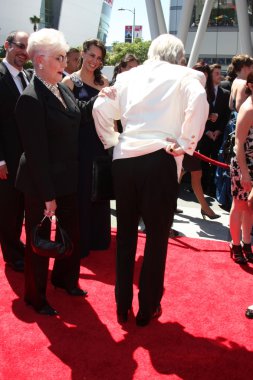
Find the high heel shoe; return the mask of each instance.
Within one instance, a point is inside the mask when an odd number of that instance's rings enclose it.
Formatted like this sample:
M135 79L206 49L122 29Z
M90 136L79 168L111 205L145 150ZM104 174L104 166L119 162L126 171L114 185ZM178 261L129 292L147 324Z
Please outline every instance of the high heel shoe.
M242 247L242 251L245 256L248 262L253 263L253 255L251 245L250 243L246 243L242 242L241 247Z
M247 264L247 259L244 257L241 245L233 245L231 242L230 245L230 255L234 262L238 264L243 265Z
M210 215L203 210L202 208L201 210L201 214L204 220L207 218L208 218L212 220L220 218L220 215L216 214Z

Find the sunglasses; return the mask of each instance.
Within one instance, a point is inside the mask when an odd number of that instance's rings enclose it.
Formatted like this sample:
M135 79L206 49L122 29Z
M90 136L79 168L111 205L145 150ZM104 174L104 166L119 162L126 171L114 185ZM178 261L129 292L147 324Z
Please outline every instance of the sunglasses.
M11 44L16 46L17 47L22 50L26 50L27 48L28 47L24 44L19 42L11 42Z

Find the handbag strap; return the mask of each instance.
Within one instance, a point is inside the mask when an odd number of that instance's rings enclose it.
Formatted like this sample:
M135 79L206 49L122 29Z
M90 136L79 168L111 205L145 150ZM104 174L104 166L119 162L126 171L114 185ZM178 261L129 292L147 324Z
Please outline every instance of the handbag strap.
M39 226L41 226L46 219L47 217L49 219L52 224L53 219L52 218L54 217L50 216L45 215L42 219L38 225ZM56 224L60 223L58 221L58 218L55 216L54 216L56 223Z

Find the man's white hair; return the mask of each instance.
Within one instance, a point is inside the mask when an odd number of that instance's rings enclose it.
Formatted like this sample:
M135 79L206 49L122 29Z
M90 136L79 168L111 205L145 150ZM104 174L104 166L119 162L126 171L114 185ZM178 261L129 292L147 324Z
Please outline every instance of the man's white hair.
M174 64L178 64L183 57L185 53L184 48L182 41L173 35L169 34L162 34L152 41L148 53L148 59L165 61Z
M51 54L55 52L63 51L67 52L69 49L69 47L62 32L51 28L44 28L31 34L28 40L28 46L27 51L31 60L37 55L41 55L45 54L46 55Z

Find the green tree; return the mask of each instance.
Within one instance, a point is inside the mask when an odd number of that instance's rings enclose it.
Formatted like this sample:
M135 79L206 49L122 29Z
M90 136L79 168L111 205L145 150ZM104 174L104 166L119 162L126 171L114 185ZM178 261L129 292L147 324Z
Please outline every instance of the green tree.
M33 28L34 32L37 31L38 27L38 25L40 22L40 18L34 15L33 17L30 17L30 21L33 25Z
M149 47L151 43L151 41L141 41L143 40L139 38L135 38L134 43L121 43L115 42L113 45L112 50L111 52L107 52L106 60L105 64L114 66L117 63L128 53L135 54L140 61L140 63L142 63L147 59L147 55Z
M0 59L5 57L5 52L4 45L0 46Z

